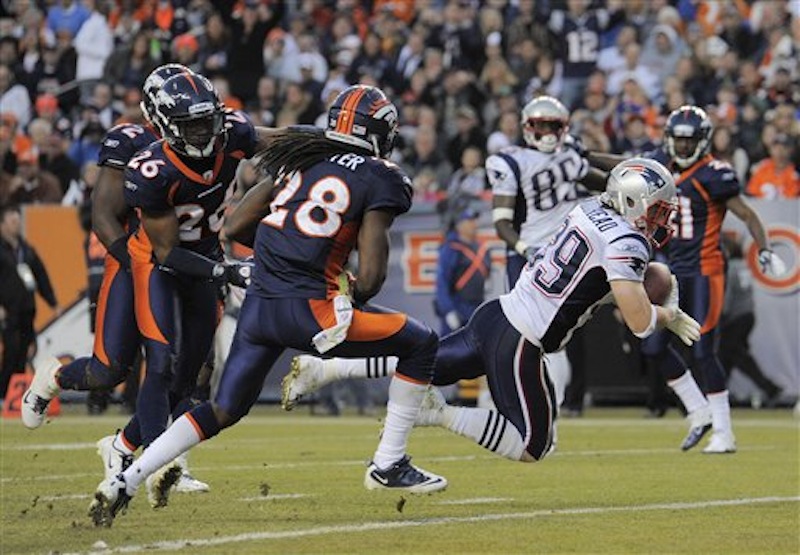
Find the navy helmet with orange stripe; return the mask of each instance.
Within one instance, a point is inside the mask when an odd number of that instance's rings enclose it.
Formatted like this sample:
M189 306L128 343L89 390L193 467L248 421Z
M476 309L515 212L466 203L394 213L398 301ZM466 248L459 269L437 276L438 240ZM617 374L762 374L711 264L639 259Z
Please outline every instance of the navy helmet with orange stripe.
M223 147L225 138L224 109L216 90L209 80L197 73L186 72L175 75L167 79L155 95L155 117L160 123L164 138L173 149L180 153L197 158L210 156Z
M376 156L387 157L392 151L397 130L398 112L396 107L379 88L365 85L352 85L338 95L329 109L328 126L326 135L329 139L349 144L367 150Z
M147 122L155 127L159 134L163 136L163 131L160 120L156 116L155 98L157 93L161 88L166 80L175 75L182 73L194 73L189 68L181 64L175 63L171 63L162 65L153 70L145 80L142 90L142 99L140 103L140 108Z
M696 106L690 105L684 105L672 111L668 117L665 126L666 148L673 162L680 168L684 169L694 164L710 150L713 127L710 119L704 110Z

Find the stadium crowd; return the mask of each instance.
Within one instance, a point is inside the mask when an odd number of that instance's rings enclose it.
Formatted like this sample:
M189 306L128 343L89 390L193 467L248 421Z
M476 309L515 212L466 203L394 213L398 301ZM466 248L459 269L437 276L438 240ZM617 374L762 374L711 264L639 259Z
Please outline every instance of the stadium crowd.
M534 95L548 94L560 99L571 110L571 131L589 150L634 156L659 144L666 115L686 103L706 107L715 127L712 153L734 165L744 194L771 199L800 197L800 65L800 3L777 0L434 0L4 0L0 2L0 207L45 202L81 206L86 215L98 169L96 164L104 134L119 122L143 122L140 106L144 78L162 63L178 62L209 77L228 107L246 110L258 125L314 124L324 127L328 104L350 83L379 85L400 108L400 134L392 157L413 177L416 210L442 209L448 199L491 196L483 165L486 157L507 145L521 143L520 110ZM244 163L238 179L246 185L257 181Z
M589 149L622 154L640 153L659 141L665 116L681 104L692 103L706 107L715 125L714 153L734 164L747 195L774 198L800 196L798 132L800 13L797 3L772 0L718 2L699 0L298 0L291 2L267 0L6 0L0 4L0 204L47 203L81 204L89 200L101 138L117 122L140 120L139 104L144 77L157 65L175 60L211 78L228 106L247 110L258 125L324 124L326 106L346 85L359 82L381 86L400 107L401 140L394 156L413 177L417 201L436 201L460 192L481 193L487 189L482 167L486 156L519 139L519 110L537 92L560 98L572 112L571 130Z

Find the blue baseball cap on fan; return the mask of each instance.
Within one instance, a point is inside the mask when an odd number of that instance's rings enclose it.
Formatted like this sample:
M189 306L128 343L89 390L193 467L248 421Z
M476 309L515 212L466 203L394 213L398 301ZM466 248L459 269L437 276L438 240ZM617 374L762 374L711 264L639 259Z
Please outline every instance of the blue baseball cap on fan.
M460 212L457 217L455 222L460 222L466 220L471 220L480 218L480 213L477 209L473 208L467 208Z

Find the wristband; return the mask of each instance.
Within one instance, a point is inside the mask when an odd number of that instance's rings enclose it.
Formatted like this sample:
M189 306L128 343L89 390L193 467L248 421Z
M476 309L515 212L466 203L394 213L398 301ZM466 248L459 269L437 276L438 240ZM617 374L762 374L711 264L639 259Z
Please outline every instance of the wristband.
M506 208L500 207L498 208L494 208L492 211L493 222L497 222L503 220L507 220L512 221L514 217L514 208Z
M639 333L633 332L636 337L643 339L648 337L653 334L656 329L657 323L657 310L655 306L651 304L651 315L650 322L646 329Z
M525 252L529 247L529 245L525 242L520 239L515 243L514 248L515 251L522 256L525 256Z

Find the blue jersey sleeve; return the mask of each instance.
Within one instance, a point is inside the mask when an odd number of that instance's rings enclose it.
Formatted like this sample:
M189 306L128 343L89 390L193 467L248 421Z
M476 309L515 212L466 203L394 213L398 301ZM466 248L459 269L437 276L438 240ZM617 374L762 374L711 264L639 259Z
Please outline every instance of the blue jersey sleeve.
M237 110L227 110L225 114L225 124L227 128L228 142L226 149L229 152L239 151L243 153L243 158L250 158L255 154L258 141L258 136L251 118L244 112Z
M111 167L122 171L135 153L143 149L158 138L151 130L140 125L134 124L122 124L109 129L101 145L98 161L98 165Z
M390 211L397 215L407 212L411 206L413 193L411 180L400 167L390 161L378 160L372 166L370 190L365 210L372 210L381 209Z
M125 169L124 179L125 183L125 199L129 206L141 209L145 212L162 212L172 208L173 184L178 185L178 176L172 177L172 166L164 157L160 148L153 148L141 152L131 160Z
M709 177L706 186L708 192L712 199L720 201L725 201L740 194L741 188L734 169L728 164L719 160L712 160L709 164Z

